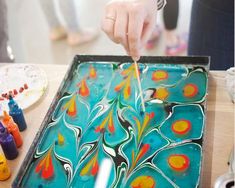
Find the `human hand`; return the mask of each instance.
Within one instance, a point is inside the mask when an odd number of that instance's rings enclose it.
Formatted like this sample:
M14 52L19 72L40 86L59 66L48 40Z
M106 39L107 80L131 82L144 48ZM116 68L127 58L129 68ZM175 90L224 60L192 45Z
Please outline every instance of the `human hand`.
M149 38L151 34L156 23L157 5L156 0L112 0L106 5L105 9L105 13L102 22L102 29L109 37L112 40L116 43L123 45L128 55L130 55L133 59L135 61L139 60L141 48L142 48Z

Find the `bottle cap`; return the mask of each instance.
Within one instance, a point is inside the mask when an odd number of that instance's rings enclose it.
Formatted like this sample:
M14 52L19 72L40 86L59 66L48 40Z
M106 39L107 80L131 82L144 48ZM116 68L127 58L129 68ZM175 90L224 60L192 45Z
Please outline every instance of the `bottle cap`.
M5 111L3 111L4 115L3 116L3 121L4 123L10 121L12 119L10 115Z
M3 140L1 139L5 140L8 135L8 131L7 130L0 121L0 142Z
M19 109L19 107L17 103L15 101L11 95L10 95L8 104L10 111L14 111Z
M0 133L4 133L5 132L5 128L1 122L0 120Z

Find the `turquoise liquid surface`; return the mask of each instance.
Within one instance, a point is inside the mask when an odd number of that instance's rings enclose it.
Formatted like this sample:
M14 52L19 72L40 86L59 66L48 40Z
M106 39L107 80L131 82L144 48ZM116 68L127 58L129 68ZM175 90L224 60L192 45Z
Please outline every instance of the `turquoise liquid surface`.
M207 90L207 73L201 67L193 68L188 66L140 63L139 68L141 83L145 102L146 112L142 110L140 94L133 64L129 63L120 64L103 62L88 62L79 64L73 71L72 79L66 83L66 87L63 91L51 116L51 122L47 125L40 139L35 152L22 182L22 187L44 188L49 187L79 187L90 188L95 186L101 168L101 164L104 159L109 159L111 163L110 170L106 180L106 187L140 188L157 187L166 188L175 187L190 188L197 187L199 183L202 151L201 145L197 144L202 139L205 119L204 110L204 103Z

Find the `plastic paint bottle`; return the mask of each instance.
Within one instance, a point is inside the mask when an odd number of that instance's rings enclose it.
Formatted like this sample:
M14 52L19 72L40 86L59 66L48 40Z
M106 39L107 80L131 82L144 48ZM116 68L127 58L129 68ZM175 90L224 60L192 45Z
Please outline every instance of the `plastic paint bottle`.
M0 143L2 147L2 149L5 155L8 160L12 160L16 158L18 155L18 151L16 145L16 144L12 135L8 133L7 129L4 127L3 126L1 122L0 123Z
M0 154L0 181L3 181L8 179L11 175L10 168L8 166L6 159L4 155Z
M14 100L12 97L13 96L10 96L8 104L10 111L9 110L9 115L12 116L13 119L16 124L17 124L20 131L24 131L27 127L27 125L24 117L23 112L22 110Z
M19 131L19 129L17 125L13 120L11 116L9 116L5 110L4 112L3 123L7 129L10 134L12 134L13 137L15 141L17 148L19 148L23 143L23 141L21 135Z

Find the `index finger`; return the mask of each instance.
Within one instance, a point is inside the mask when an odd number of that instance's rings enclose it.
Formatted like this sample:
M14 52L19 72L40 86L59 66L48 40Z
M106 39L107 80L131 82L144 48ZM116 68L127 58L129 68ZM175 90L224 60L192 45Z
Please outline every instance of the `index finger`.
M105 9L105 12L102 19L102 30L107 34L109 38L115 42L116 42L114 36L114 30L116 15L116 10L112 7L114 6L108 5L107 5Z
M133 9L129 14L128 34L128 40L129 50L130 54L135 61L136 61L140 58L141 40L142 33L144 21L144 19L142 15L138 13L138 10Z

